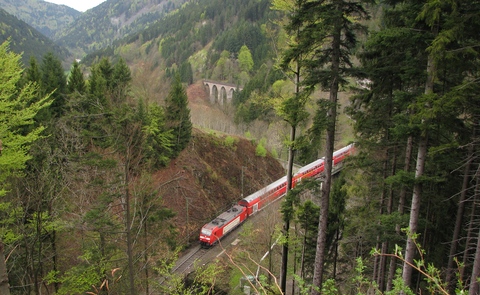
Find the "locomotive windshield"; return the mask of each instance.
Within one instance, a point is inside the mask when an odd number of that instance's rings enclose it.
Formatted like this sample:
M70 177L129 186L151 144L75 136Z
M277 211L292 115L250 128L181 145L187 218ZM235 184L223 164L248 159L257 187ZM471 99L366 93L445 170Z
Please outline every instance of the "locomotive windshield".
M210 236L212 232L212 230L203 228L201 230L201 234L208 236Z

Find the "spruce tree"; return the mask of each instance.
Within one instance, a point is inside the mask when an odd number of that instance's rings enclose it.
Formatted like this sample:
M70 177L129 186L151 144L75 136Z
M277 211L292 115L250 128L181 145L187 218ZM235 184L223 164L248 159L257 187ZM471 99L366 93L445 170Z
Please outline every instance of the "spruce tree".
M34 82L38 83L39 85L41 82L41 75L38 63L35 57L33 56L31 56L29 62L29 68L27 68L26 73L26 77L27 81Z
M292 14L290 24L287 28L292 32L298 32L298 43L293 45L285 54L285 61L301 60L301 67L305 66L304 86L312 91L318 86L329 93L325 116L326 122L325 180L322 190L320 209L320 216L318 226L319 231L316 254L312 294L319 294L322 287L326 250L330 189L332 181L332 168L337 112L337 98L340 86L347 83L347 77L354 76L353 65L351 61L351 54L356 45L356 32L363 28L357 20L366 18L367 14L361 1L332 0L332 1L301 2L300 8ZM305 59L299 59L302 55Z
M190 119L190 110L188 106L188 98L184 87L181 82L179 75L177 74L166 100L165 105L166 127L172 130L173 138L173 156L176 157L188 144L190 140L192 131L192 123Z
M53 53L49 52L43 58L41 69L41 85L42 91L46 94L52 93L52 97L54 100L51 106L52 115L55 117L60 117L63 113L63 109L65 104L66 82L66 78L62 67L61 62Z
M80 93L81 94L85 93L86 89L86 86L83 74L80 68L79 63L75 60L72 66L70 75L68 79L68 83L67 88L69 94L70 94L76 91Z
M130 70L128 66L123 58L122 58L114 65L112 75L112 83L111 87L112 101L118 103L125 102L129 89L130 83L132 79Z

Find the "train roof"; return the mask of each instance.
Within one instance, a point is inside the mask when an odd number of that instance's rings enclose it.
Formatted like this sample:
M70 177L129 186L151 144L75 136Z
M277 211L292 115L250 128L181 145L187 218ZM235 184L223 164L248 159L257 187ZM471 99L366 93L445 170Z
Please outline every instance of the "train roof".
M230 221L237 217L242 211L242 210L246 210L242 206L238 205L235 205L228 210L222 213L216 218L205 225L204 228L211 229L215 228L216 227L221 227L228 223Z
M253 200L254 200L267 192L275 188L281 184L284 183L286 183L287 178L288 177L284 176L283 177L265 187L258 191L248 196L241 200L244 200L248 202L250 202Z
M353 146L353 144L349 144L351 145L348 145L338 150L333 153L333 156L335 156L339 154L344 153L346 151L350 150Z
M322 158L315 161L300 168L295 175L302 173L310 169L319 165L324 162L324 158L322 156Z
M310 169L319 165L323 162L324 162L324 157L322 157L322 158L315 161L300 168L296 174L304 173L304 172L309 170ZM334 157L345 152L346 151L350 150L353 146L353 144L351 144L349 145L344 147L338 150L333 153L333 157Z
M281 184L286 183L287 177L288 176L285 176L256 192L244 198L243 200L247 202L250 202ZM314 167L319 165L324 161L324 157L322 157L322 158L315 161L300 168L296 174L295 175L302 173ZM334 152L333 156L335 156L344 152L347 151L352 148L353 144L351 144L338 150Z

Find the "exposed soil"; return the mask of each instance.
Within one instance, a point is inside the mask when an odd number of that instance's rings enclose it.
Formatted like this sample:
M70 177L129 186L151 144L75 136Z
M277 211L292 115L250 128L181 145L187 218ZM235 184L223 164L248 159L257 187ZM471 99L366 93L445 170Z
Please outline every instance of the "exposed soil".
M194 128L191 142L185 150L165 168L155 173L154 178L155 185L163 199L164 205L177 213L173 221L179 231L180 243L189 239L193 242L197 240L200 227L241 199L243 185L244 196L247 196L283 176L285 172L281 164L269 155L265 157L257 156L255 152L256 144L249 140L231 135L226 135L214 132L207 132ZM208 97L201 84L195 84L187 90L192 111L209 108Z

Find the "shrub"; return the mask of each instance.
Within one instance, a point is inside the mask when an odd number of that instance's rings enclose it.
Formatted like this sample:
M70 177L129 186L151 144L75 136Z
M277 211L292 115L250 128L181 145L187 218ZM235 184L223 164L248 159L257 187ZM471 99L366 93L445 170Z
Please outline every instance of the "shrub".
M257 145L256 150L256 155L262 157L266 157L267 153L267 151L262 142L261 142Z
M236 144L236 140L235 138L231 136L227 136L224 141L224 145L229 148L234 148L235 142Z

